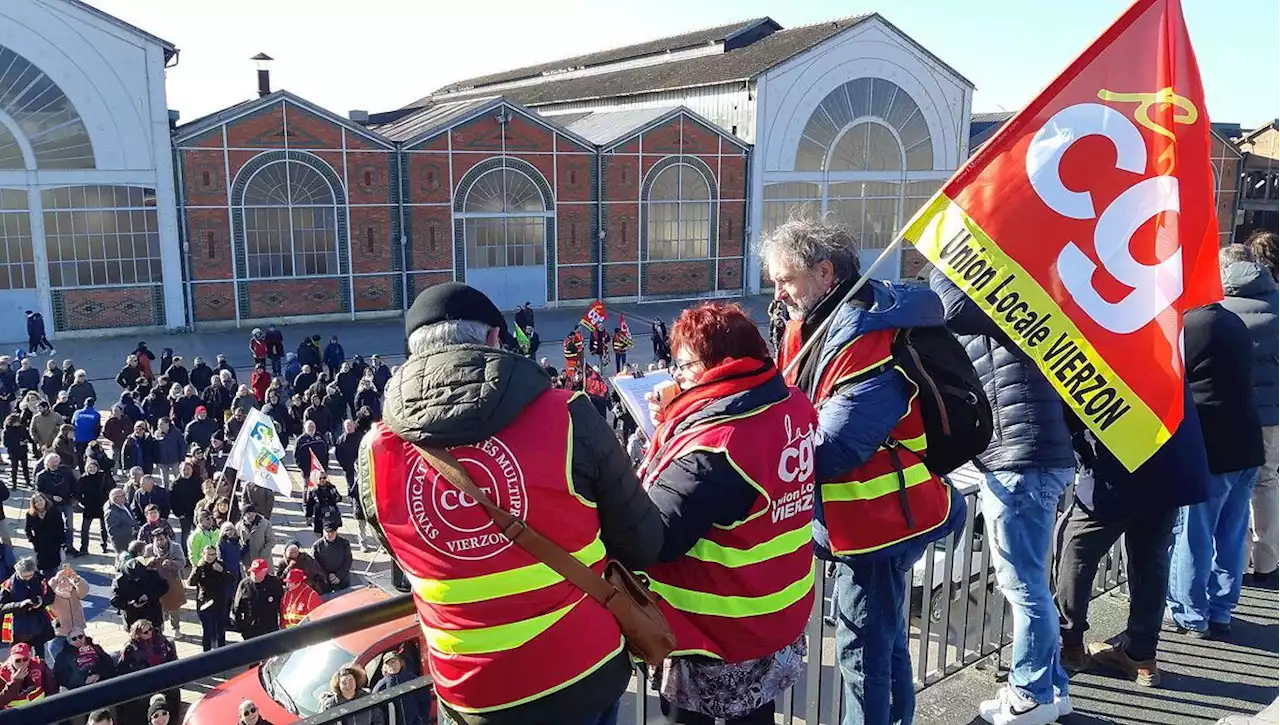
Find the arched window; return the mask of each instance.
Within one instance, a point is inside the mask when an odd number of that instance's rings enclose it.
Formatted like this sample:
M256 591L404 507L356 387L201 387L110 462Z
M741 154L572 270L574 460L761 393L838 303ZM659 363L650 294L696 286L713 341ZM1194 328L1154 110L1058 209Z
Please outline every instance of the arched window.
M646 185L645 201L647 218L645 226L647 257L646 261L659 261L685 259L702 259L710 256L713 194L707 178L691 164L680 162L658 168Z
M860 78L844 84L828 94L809 118L797 149L796 171L875 171L933 170L932 143L927 124L919 107L907 92L892 82L878 78Z
M244 188L240 201L243 208L243 217L247 278L261 278L326 275L339 273L338 256L337 193L325 176L310 164L289 159L269 163L256 170Z
M482 174L467 188L459 217L464 219L466 246L466 265L470 268L484 268L543 265L546 238L547 203L539 187L522 171L508 167L498 167Z
M8 48L0 45L0 163L0 169L23 169L31 165L24 157L24 150L30 155L36 169L87 169L95 167L93 148L86 128L77 111L60 87L39 68Z

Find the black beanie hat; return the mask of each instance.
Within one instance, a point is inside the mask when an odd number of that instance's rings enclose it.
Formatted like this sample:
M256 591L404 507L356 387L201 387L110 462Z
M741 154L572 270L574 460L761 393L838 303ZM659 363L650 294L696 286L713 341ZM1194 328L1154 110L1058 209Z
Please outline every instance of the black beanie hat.
M410 335L416 330L427 325L450 320L462 320L478 322L497 328L502 332L506 333L506 321L496 305L481 291L462 283L450 282L430 287L419 294L406 314L405 323L406 335Z

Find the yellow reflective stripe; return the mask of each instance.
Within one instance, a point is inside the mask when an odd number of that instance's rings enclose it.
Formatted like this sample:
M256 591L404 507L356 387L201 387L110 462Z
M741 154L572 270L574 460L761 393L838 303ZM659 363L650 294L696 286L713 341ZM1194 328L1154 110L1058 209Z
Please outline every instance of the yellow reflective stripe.
M876 367L892 362L892 354L882 359L865 366L857 370L843 376L834 381L832 385L833 390L841 384Z
M488 627L457 630L440 630L423 626L428 645L437 652L450 655L470 655L485 654L515 649L524 645L554 625L575 607L582 602L586 595L584 594L571 604L549 613L510 623Z
M862 501L871 500L897 492L899 485L898 471L891 471L866 481L856 481L840 483L827 483L821 485L821 498L823 502L842 501ZM908 488L930 480L931 474L923 463L918 463L905 469L902 473Z
M925 434L922 433L920 436L908 439L898 441L902 446L913 452L918 453L926 448L927 443Z
M809 545L812 536L810 526L806 526L780 534L772 539L747 549L739 549L721 545L704 538L698 541L688 552L689 557L702 561L715 563L732 568L744 567L756 564L794 552L798 549Z
M720 596L667 585L655 580L651 582L651 589L668 601L671 606L680 611L701 615L741 618L769 614L782 610L800 600L812 590L815 581L811 569L805 576L780 591L759 597L737 596Z
M413 584L415 592L423 601L434 604L464 604L501 598L537 590L563 581L563 577L544 563L540 562L518 568L474 577L443 580L424 579L408 575ZM572 553L573 557L590 568L606 557L605 547L598 536L583 549Z
M574 432L572 414L567 408L579 397L589 401L586 395L582 392L575 392L566 405L567 439L566 452L564 458L565 482L570 494L581 503L591 509L596 509L598 504L580 495L574 487L572 470L574 457Z

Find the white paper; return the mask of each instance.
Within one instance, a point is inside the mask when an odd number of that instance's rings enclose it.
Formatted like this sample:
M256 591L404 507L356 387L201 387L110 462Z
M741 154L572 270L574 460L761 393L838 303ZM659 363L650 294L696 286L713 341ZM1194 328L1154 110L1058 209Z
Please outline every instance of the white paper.
M610 379L622 402L647 439L652 439L655 427L650 417L648 404L644 396L662 383L672 381L672 377L667 370L644 373L643 377L638 378L630 376L616 376Z

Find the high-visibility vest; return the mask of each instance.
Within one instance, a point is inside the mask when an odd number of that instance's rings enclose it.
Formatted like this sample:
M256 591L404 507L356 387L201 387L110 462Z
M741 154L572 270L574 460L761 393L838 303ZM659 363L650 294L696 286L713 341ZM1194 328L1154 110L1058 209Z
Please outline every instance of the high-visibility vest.
M580 357L583 353L584 345L583 339L575 334L565 338L563 345L563 354L568 358Z
M43 685L43 674L35 673L35 669L44 668L43 664L37 661L33 661L28 664L28 676L33 678L32 684L19 695L15 697L3 709L13 709L28 705L42 699L47 695ZM6 667L3 672L9 677L0 677L6 683L10 681L12 674Z
M364 507L412 585L428 651L431 672L439 698L456 711L475 713L509 708L552 694L592 673L622 652L623 638L613 615L567 580L507 539L476 502L460 492L421 459L414 449L379 422L362 441L359 467ZM449 448L479 486L498 504L602 575L607 560L595 504L578 496L571 485L572 427L567 407L574 394L563 390L544 391L506 429L478 443Z
M620 354L626 353L634 344L630 336L623 333L618 333L613 336L612 346L615 353Z
M706 422L692 422L657 451L651 451L643 469L644 485L651 488L672 462L693 451L712 451L724 454L747 483L761 492L745 519L730 526L713 525L683 558L645 570L677 637L676 654L703 654L734 663L765 657L794 642L804 631L812 610L814 591L814 562L811 546L811 526L814 489L814 438L818 414L800 389L792 387L786 399L729 417L712 415Z
M945 524L950 514L950 490L946 481L929 470L922 460L928 447L916 387L899 367L893 366L913 390L907 409L891 430L888 438L863 464L828 481L820 481L817 517L825 526L830 542L830 552L837 556L865 554L923 535ZM836 389L864 372L893 361L891 347L896 329L884 329L858 336L845 345L818 372L814 404L820 408ZM783 345L784 357L790 358L800 347L800 320L788 322Z
M319 606L321 600L317 592L308 585L303 584L295 589L287 589L281 600L281 614L286 628L297 625L314 609Z

